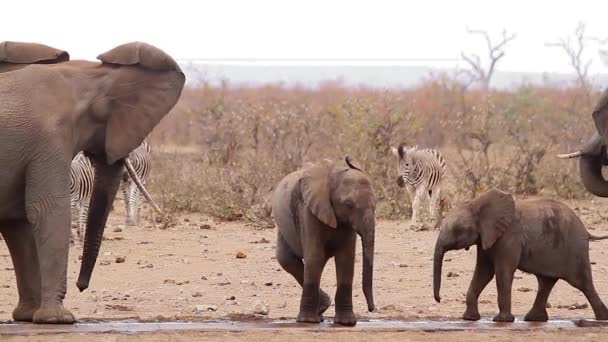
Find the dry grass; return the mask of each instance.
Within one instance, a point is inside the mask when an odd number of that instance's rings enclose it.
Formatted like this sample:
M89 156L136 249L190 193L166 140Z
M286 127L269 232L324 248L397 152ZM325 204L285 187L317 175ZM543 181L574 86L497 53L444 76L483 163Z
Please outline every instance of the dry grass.
M326 158L342 158L347 154L359 159L373 179L379 205L377 213L380 218L401 218L410 216L409 199L404 191L395 185L396 161L389 148L401 142L439 148L446 158L449 170L445 194L448 207L487 187L496 186L511 192L533 194L542 193L565 198L579 198L587 195L579 181L576 162L557 159L554 154L578 147L593 130L590 113L600 94L596 90L588 98L580 88L568 88L523 86L511 91L492 90L488 93L468 89L446 77L438 77L411 89L383 90L344 87L338 83L326 83L315 89L269 85L262 87L237 87L226 83L219 87L207 85L186 89L174 111L156 128L151 137L154 161L150 188L168 210L201 212L226 220L246 220L268 223L268 199L277 181L306 162Z

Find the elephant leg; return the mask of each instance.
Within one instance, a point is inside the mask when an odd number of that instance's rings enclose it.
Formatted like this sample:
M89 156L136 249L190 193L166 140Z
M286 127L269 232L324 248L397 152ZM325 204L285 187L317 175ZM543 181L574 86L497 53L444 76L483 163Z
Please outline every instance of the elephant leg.
M475 321L480 319L480 315L478 309L478 298L481 293L494 276L494 267L490 259L485 255L479 252L478 251L476 264L473 276L466 294L466 310L462 317L466 320L471 320Z
M534 303L532 309L524 316L524 321L534 321L543 322L548 320L548 315L546 309L548 298L550 293L558 279L556 278L548 277L537 275L538 289L537 295Z
M356 236L353 231L351 235L345 243L337 252L335 256L335 264L337 280L337 289L335 297L335 313L334 323L348 326L352 326L356 325L357 321L353 311L352 296L352 286L353 284Z
M2 223L1 231L11 256L15 272L19 298L18 304L11 315L15 321L19 321L32 322L35 311L40 307L41 290L40 287L40 269L38 261L37 249L32 227L27 221L13 221Z
M492 321L499 322L514 322L514 317L511 312L511 304L512 284L514 275L517 265L517 260L512 260L508 258L496 258L498 259L494 266L496 277L496 281L498 298L499 314L494 317Z
M38 253L38 260L40 267L41 303L40 307L34 314L33 323L56 323L69 324L74 323L75 319L72 313L63 306L67 284L67 271L70 231L70 204L69 181L70 159L62 161L58 160L59 156L54 156L52 162L43 158L32 161L26 172L25 203L27 219L33 225Z
M586 260L586 265L581 265L580 267L581 271L577 272L576 279L566 279L568 283L582 292L589 302L594 312L595 318L597 320L608 320L608 310L597 293L593 283L590 263Z
M303 287L304 283L304 265L301 259L296 256L290 249L286 242L283 238L279 232L277 242L276 254L278 262L283 269L293 276L300 286ZM319 289L320 304L319 305L319 315L321 315L331 306L331 299L329 295L321 289ZM323 320L322 316L320 320Z

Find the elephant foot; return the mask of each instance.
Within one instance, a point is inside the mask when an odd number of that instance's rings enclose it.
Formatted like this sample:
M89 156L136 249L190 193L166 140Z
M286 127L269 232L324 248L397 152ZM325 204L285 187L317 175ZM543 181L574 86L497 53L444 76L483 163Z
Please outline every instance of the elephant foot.
M608 320L608 311L602 310L602 312L599 312L595 314L595 320Z
M326 293L324 291L320 290L320 298L319 313L320 315L324 313L331 305L332 301L331 302L331 297Z
M500 313L494 317L493 320L495 322L514 322L514 317L512 314L508 313Z
M68 310L64 308L63 304L57 303L59 304L44 305L37 310L36 311L33 316L33 322L37 324L72 324L75 322L75 318L73 314Z
M303 312L301 311L297 317L295 322L304 323L318 323L322 322L322 316L317 313L313 313Z
M334 320L334 324L338 324L348 326L355 326L357 322L356 316L354 314L352 310L350 311L337 311Z
M14 321L27 322L33 322L34 313L38 310L39 306L38 304L24 303L19 303L17 307L13 311L12 316Z
M472 312L467 311L463 314L462 318L465 320L474 321L480 320L480 314L477 312Z
M546 311L542 312L538 311L539 312L531 311L527 313L524 317L524 321L540 322L544 322L548 321L548 315Z

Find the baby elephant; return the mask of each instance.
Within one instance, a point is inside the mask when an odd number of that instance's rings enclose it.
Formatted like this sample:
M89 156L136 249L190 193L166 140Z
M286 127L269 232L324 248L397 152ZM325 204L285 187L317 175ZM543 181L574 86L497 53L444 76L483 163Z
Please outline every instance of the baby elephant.
M547 321L546 305L550 292L558 279L563 279L583 293L590 303L597 320L608 320L608 310L597 294L592 281L592 275L589 257L589 240L600 240L608 237L595 237L588 232L573 210L562 203L548 199L528 199L515 201L510 194L493 188L484 192L470 202L451 211L443 221L436 243L434 255L433 283L435 300L440 303L440 288L443 257L446 251L466 248L477 244L477 259L473 277L466 295L466 309L463 318L467 320L480 320L478 309L478 296L496 274L499 313L493 321L512 322L514 318L511 312L511 291L514 273L516 269L536 275L538 283L537 296L531 309L525 316L525 321Z
M291 274L302 287L301 304L297 322L306 322L317 323L323 320L322 313L332 304L329 296L319 288L323 269L329 258L334 257L337 279L337 289L335 297L335 314L334 323L351 326L355 325L357 321L353 311L352 300L352 287L357 233L361 236L363 269L362 284L369 311L374 311L372 287L375 221L375 201L371 181L358 163L347 156L344 164L338 164L325 160L316 164L307 163L303 168L284 177L278 184L272 198L272 216L278 228L276 255L279 263L284 270Z

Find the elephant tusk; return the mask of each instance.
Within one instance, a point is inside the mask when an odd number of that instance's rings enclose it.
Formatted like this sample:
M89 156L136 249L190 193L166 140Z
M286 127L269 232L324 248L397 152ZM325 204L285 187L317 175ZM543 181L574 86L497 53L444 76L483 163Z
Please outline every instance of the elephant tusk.
M149 193L145 188L140 179L136 173L129 158L127 156L124 160L125 165L128 172L131 177L148 202L151 204L155 211L160 214L164 221L164 215L160 208L152 198Z
M583 155L583 153L580 149L579 151L573 152L572 153L558 154L557 157L564 159L574 158L579 157Z

